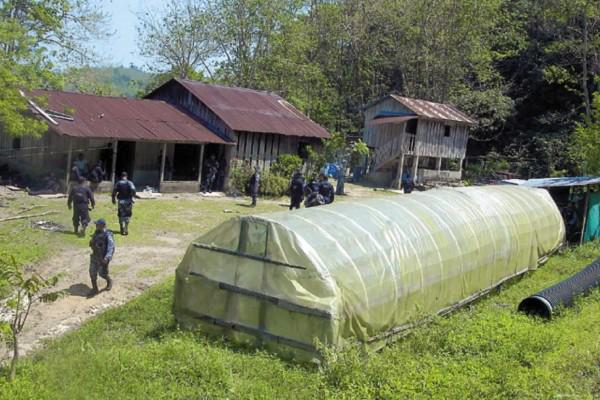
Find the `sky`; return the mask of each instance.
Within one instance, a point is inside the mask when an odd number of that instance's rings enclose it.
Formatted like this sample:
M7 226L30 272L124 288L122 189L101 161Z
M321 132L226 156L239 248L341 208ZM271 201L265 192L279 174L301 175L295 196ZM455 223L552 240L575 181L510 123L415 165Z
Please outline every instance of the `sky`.
M142 68L148 61L138 53L136 38L137 13L138 14L149 8L154 9L160 7L164 0L95 0L101 9L108 14L108 18L110 25L108 29L115 32L113 36L107 40L93 42L93 47L99 57L98 63L102 65L119 65L128 66L132 64Z

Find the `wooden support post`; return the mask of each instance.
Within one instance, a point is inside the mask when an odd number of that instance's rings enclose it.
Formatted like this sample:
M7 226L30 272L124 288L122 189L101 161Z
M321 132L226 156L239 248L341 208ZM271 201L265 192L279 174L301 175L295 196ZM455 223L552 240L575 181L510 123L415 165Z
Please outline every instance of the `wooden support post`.
M72 143L73 139L69 137L68 140L69 140L68 151L67 161L66 170L66 176L65 185L66 191L68 194L69 190L69 186L71 170L72 166L71 167L72 161Z
M439 176L440 170L441 172L442 161L442 157L440 157L437 159L436 168Z
M404 153L401 153L400 159L399 159L397 167L396 181L394 183L393 187L397 189L401 188L403 170L404 158Z
M117 152L118 145L118 141L116 140L114 141L113 142L113 153L112 157L111 174L111 179L112 183L116 183L116 169L118 150Z
M413 175L412 177L415 184L417 183L417 175L418 171L419 155L417 154L415 154L413 160Z
M198 170L198 182L201 186L202 184L202 172L203 168L204 156L205 145L204 143L200 145L199 165Z
M589 203L590 187L586 185L586 193L583 210L583 223L581 231L580 240L579 245L583 244L583 241L586 227L587 223L587 219Z
M159 189L162 185L164 178L165 165L166 159L167 143L165 142L162 147L161 163L160 170Z

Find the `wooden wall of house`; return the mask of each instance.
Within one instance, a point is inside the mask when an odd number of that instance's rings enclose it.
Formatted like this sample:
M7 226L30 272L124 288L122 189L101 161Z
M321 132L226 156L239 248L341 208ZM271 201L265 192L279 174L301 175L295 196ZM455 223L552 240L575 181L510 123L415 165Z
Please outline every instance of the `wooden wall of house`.
M468 138L469 135L467 126L445 121L423 120L419 120L417 129L416 146L416 151L418 155L422 156L448 158L453 159L460 159L465 157ZM447 138L445 134L445 126L450 126L450 134Z
M383 111L402 112L411 112L395 100L391 98L388 98L380 102L365 110L365 120L363 134L363 141L370 147L376 148L391 140L394 136L401 135L404 130L406 124L386 124L371 126L370 121L379 113Z
M294 136L290 136L249 132L236 132L237 136L237 145L232 147L230 157L234 160L248 161L253 166L257 165L263 170L268 171L270 167L277 159L280 154L292 154L297 155L301 144L306 143L314 147L319 147L321 142L317 139Z
M78 152L83 152L90 166L99 159L102 149L106 147L109 141L87 139L83 138L72 138L49 131L39 138L27 135L21 137L17 147L13 137L0 132L0 165L7 164L12 168L30 176L35 176L55 172L59 178L63 177L63 170L65 174L70 142L72 147L72 160L76 159Z
M151 98L164 101L170 104L176 105L181 107L204 122L207 127L222 137L231 140L235 140L235 134L224 122L224 121L205 105L201 102L189 91L178 82L173 81L169 84L161 87L151 94Z
M466 148L469 135L469 127L449 121L440 121L424 119L418 119L416 146L417 155L429 157L457 159L464 158L466 153ZM365 110L365 126L363 132L363 140L371 147L377 149L381 148L395 138L404 134L406 127L406 123L377 125L371 126L370 121L379 113L383 111L400 112L411 112L392 98L388 98ZM445 126L450 126L450 135L445 137Z

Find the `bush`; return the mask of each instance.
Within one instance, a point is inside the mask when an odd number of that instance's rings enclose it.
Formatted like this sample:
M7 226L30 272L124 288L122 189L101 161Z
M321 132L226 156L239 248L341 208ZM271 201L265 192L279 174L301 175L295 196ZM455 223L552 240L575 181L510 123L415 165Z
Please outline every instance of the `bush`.
M241 195L246 194L247 190L247 186L250 178L254 172L252 168L249 164L245 163L234 163L232 167L230 175L230 192L237 195Z
M299 156L290 154L284 154L279 156L277 160L271 167L270 172L273 174L278 175L282 177L290 178L296 170L302 169L303 161Z
M276 197L281 197L286 195L288 191L289 183L289 178L277 175L273 173L266 173L262 175L260 186L260 193L265 196Z

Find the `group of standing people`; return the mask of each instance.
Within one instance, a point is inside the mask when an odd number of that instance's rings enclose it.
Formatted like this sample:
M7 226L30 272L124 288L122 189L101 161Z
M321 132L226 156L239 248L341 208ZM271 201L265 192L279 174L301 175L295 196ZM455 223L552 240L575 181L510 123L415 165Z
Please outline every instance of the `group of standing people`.
M115 250L115 245L113 233L107 229L105 220L101 218L94 222L96 229L90 240L89 245L92 250L89 270L92 287L89 295L93 296L99 293L97 282L98 275L107 281L106 290L112 290L112 280L109 275L108 267ZM67 203L68 208L73 210L73 216L72 221L75 234L83 236L90 221L90 212L96 205L93 193L87 184L85 177L79 176L77 184L72 186L69 192ZM118 204L117 214L122 235L128 235L128 228L133 208L136 192L135 185L128 178L127 172L122 172L120 180L115 183L111 197L113 204Z
M90 168L88 162L85 158L84 153L79 153L77 160L74 161L71 170L71 176L70 180L74 182L78 182L82 178L89 180L95 187L106 178L106 170L102 161L98 160L94 166Z

